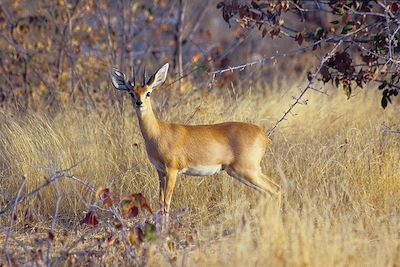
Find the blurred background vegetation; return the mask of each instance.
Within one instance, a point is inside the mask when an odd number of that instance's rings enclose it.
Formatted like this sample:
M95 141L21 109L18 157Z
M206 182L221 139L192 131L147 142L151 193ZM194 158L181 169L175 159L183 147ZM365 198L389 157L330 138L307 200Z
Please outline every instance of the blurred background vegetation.
M171 82L180 75L177 59L177 50L182 49L182 53L185 73L194 69L198 70L190 78L199 80L208 79L203 70L227 66L229 59L233 57L235 61L246 60L245 53L223 56L229 43L235 39L243 39L245 30L227 31L228 26L223 24L213 1L188 1L181 7L179 1L162 0L152 1L93 1L89 0L57 1L2 1L0 16L0 103L3 107L9 105L19 110L53 108L71 102L75 104L94 106L104 103L113 103L120 100L115 92L110 88L109 71L113 65L130 73L132 66L142 72L145 64L148 69L153 69L168 61L174 66L169 76ZM253 49L254 44L250 42L241 49L236 48L236 52L246 48ZM184 8L184 18L180 18L180 8ZM249 57L254 53L245 52Z
M294 46L284 38L276 40L267 39L261 40L257 32L235 23L233 28L224 22L215 1L183 1L169 0L137 1L123 0L119 1L93 0L26 1L22 0L12 1L6 0L1 3L0 16L0 105L10 107L23 111L28 109L41 110L59 107L71 102L75 105L94 107L106 103L122 102L120 95L110 88L109 71L113 66L130 73L133 66L140 75L144 67L153 70L168 61L173 67L169 75L168 85L183 76L187 79L203 83L211 78L206 72L258 59L275 51ZM220 87L225 83L237 83L238 75L247 78L250 86L254 79L270 77L286 71L288 66L279 61L279 71L270 72L278 66L272 64L263 66L263 70L255 72L227 72L217 79ZM296 72L301 73L307 65L299 54L296 59L290 61ZM317 16L308 22L311 28L314 22L320 23L322 18ZM188 89L179 82L172 85L179 87L183 92Z
M122 97L110 88L109 71L113 66L129 73L141 74L145 67L152 70L169 61L172 65L167 86L186 93L188 89L181 79L199 83L204 82L203 88L212 80L220 88L227 84L237 84L239 80L246 80L250 86L255 82L264 82L265 91L275 78L283 79L289 71L301 75L310 70L333 44L344 41L336 56L321 69L320 80L342 88L349 97L355 88L372 81L379 83L381 89L389 89L382 94L382 106L386 106L392 95L397 95L399 90L397 84L400 77L397 71L398 35L398 4L378 1L241 1L237 0L213 1L155 0L151 1L67 0L47 1L3 0L0 6L0 105L23 111L29 108L45 110L62 106L69 103L85 107L90 107L117 102L122 106ZM259 60L257 71L247 68L224 72L215 79L210 74L214 71ZM305 48L289 55L283 55L300 47Z

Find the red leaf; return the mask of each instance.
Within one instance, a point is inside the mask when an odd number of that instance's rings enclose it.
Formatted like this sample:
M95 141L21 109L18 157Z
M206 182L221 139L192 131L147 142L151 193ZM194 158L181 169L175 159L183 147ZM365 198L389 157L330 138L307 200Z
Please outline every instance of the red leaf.
M230 20L231 16L232 17L225 9L226 8L223 8L223 12L222 14L223 18L226 22L227 24L228 22L229 27L231 27Z
M192 244L194 241L193 236L189 234L187 235L186 236L186 241L188 244Z
M142 208L151 214L152 214L152 210L151 209L145 202L142 206Z
M258 18L261 17L262 13L258 10L254 9L250 9L251 17L252 19L256 20L260 19Z
M115 237L117 236L112 235L107 238L107 243L109 246L113 245L117 238Z
M121 222L122 221L117 220L115 221L114 222L114 226L117 230L121 230L123 226Z
M138 216L139 210L136 206L133 206L130 211L130 216L134 217Z
M133 196L133 197L138 203L141 208L147 211L152 214L152 211L147 203L147 201L145 197L140 193L136 194L131 195Z
M392 3L391 8L392 12L397 13L397 12L399 9L399 5L396 3Z
M110 190L107 188L100 187L96 192L96 200L101 200L103 204L106 208L110 208L112 205L113 204L110 196Z
M272 39L274 36L278 36L280 33L280 28L273 28L275 29L271 29L269 32L269 33Z
M106 208L110 208L115 204L113 203L118 203L120 200L118 195L116 194L111 193L109 188L100 187L96 192L96 200L101 200L104 207Z
M86 224L93 227L96 227L99 223L95 214L95 212L91 211L86 214L85 218L80 221L80 224Z
M95 196L96 200L99 200L100 198L104 199L105 197L109 196L110 192L111 191L107 188L101 187L99 187L96 192Z
M267 33L268 32L266 28L264 28L262 32L262 38L264 38Z
M300 46L301 46L304 40L304 37L302 32L300 32L296 35L295 39L298 43Z
M321 67L320 72L320 73L322 77L322 81L325 83L326 83L331 79L331 75L327 66L326 67L325 65Z
M247 7L243 5L244 6L240 6L239 9L239 18L241 18L241 19L247 15Z
M48 239L51 241L53 241L55 236L53 232L49 231L48 234Z
M120 203L122 211L122 217L126 218L131 216L131 212L132 208L136 206L136 201L132 195L131 196L125 197Z

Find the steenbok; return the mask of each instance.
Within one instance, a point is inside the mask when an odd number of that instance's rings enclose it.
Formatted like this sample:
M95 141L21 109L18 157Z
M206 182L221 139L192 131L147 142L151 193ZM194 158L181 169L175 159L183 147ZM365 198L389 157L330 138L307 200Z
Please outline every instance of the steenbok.
M129 82L124 73L116 69L111 72L112 82L115 88L129 93L138 118L140 129L145 142L148 158L158 172L160 187L159 199L162 212L168 215L172 196L178 174L198 176L205 176L212 175L224 170L231 176L248 186L264 193L269 193L276 197L277 203L280 207L281 195L280 186L261 172L260 162L268 146L271 142L263 130L256 125L238 122L231 122L209 125L186 125L164 122L157 119L152 109L151 100L151 95L154 88L160 85L166 80L169 64L163 66L146 81L145 73L142 85L136 84L134 76Z

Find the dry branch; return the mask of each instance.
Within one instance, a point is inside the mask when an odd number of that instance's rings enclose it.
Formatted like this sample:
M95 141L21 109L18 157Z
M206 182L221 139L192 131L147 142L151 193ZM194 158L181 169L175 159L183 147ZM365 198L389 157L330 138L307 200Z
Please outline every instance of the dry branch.
M312 88L312 84L313 84L322 67L335 53L338 48L342 43L342 41L340 41L340 42L336 44L332 50L322 59L317 69L310 76L309 74L309 79L307 84L305 88L303 89L297 98L295 98L295 101L290 105L288 110L283 114L281 118L277 120L277 121L268 133L268 137L271 137L277 127L286 117L292 110L296 105L300 103L300 101L307 91Z
M41 185L35 189L28 193L22 196L17 195L11 202L8 206L0 211L0 217L3 216L11 209L16 205L17 205L29 198L35 195L42 190L51 184L58 180L62 178L66 178L67 177L67 173L74 169L81 163L87 159L85 159L68 168L58 171L57 171L53 174Z
M15 214L17 206L19 202L20 196L25 185L28 177L24 176L24 179L18 191L17 195L15 199L11 205L10 208L12 208L11 218L10 221L10 225L7 232L6 238L4 242L3 251L3 253L10 266L11 266L11 264L8 253L8 244L12 233L15 220Z
M387 126L386 125L382 125L382 133L387 134L400 134L400 130L394 130Z

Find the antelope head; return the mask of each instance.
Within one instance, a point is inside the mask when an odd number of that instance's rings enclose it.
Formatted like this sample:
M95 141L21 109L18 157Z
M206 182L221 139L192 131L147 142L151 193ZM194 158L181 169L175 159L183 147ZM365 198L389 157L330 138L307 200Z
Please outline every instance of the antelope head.
M147 109L151 107L150 97L154 88L162 84L166 80L169 64L167 63L156 72L147 80L146 77L146 71L143 72L143 80L142 84L136 84L134 72L131 79L132 80L127 80L125 74L119 70L114 67L111 72L112 83L115 88L121 91L125 91L129 93L131 97L132 102L138 114L142 117Z

